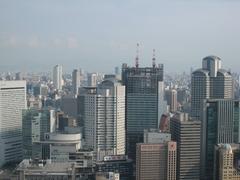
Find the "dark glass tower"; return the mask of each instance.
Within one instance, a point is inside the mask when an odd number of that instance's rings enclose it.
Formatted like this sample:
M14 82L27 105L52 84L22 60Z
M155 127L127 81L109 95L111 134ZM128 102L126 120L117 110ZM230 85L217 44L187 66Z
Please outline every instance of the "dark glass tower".
M157 66L141 68L137 66L135 67L128 67L127 64L122 64L122 81L126 88L126 127L127 153L130 158L135 159L136 149L136 143L143 142L143 133L144 129L154 128L158 128L159 120L164 108L163 95L163 67L162 63Z
M214 155L214 145L222 143L239 143L239 126L240 120L239 114L240 110L239 101L230 99L212 99L210 100L205 100L203 104L202 111L202 116L201 121L202 119L201 142L201 171L202 179L207 179L205 180L213 179Z

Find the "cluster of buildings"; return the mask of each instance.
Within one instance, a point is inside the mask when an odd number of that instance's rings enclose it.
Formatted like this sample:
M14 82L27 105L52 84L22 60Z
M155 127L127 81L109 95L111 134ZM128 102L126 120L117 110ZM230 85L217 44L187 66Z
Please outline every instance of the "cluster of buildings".
M21 180L36 179L61 179L84 180L90 179L105 180L188 180L215 180L240 179L240 105L239 100L236 96L236 86L233 75L221 67L221 58L214 56L209 56L203 59L201 68L192 72L190 85L177 81L173 83L164 83L164 68L162 64L156 65L154 56L152 67L139 67L137 57L136 66L130 67L126 64L122 64L122 75L116 67L115 74L103 75L96 73L85 74L80 70L73 70L71 77L62 75L62 65L56 65L53 70L52 80L46 77L39 81L26 79L26 81L18 80L0 80L0 166L7 164L17 164L16 174Z

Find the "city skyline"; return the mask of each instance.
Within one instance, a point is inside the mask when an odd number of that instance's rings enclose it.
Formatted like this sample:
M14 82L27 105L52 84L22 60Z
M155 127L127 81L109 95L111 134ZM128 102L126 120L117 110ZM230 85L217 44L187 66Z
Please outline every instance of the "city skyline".
M206 1L196 2L183 0L179 1L140 1L102 2L72 1L68 3L64 3L64 1L42 1L37 2L27 1L21 2L13 0L11 1L1 1L0 5L0 23L2 27L0 31L0 58L1 64L0 71L26 71L30 69L33 71L41 71L46 70L51 71L51 67L56 64L62 64L65 71L70 72L77 67L83 68L93 72L97 71L109 73L109 69L116 66L120 66L122 62L134 65L134 59L136 55L136 44L140 43L139 56L140 66L147 66L151 65L152 53L152 49L156 49L156 57L157 63L164 63L167 72L184 71L189 72L191 67L195 69L200 66L200 60L206 55L217 55L222 59L227 69L238 72L237 66L239 65L236 58L240 55L238 51L240 36L239 32L240 26L235 20L239 13L240 2L232 0L230 1L223 0L219 1L214 0L210 2ZM179 61L179 65L177 71L172 64Z

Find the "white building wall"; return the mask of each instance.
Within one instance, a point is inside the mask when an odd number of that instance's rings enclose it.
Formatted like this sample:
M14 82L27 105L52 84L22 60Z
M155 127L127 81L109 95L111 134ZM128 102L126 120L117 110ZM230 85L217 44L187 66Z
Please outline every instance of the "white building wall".
M0 81L0 166L7 162L21 160L22 156L22 110L27 108L26 101L26 81Z

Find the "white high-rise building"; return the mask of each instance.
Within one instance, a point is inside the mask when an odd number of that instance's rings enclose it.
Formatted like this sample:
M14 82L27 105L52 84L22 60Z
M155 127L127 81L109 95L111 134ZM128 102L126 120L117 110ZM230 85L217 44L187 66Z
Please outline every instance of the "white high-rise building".
M55 67L54 65L53 72L53 82L54 88L58 90L62 90L62 66L60 65L56 65Z
M88 82L88 86L95 87L97 86L97 80L98 76L97 78L98 75L95 73L89 73L87 77Z
M80 116L84 124L84 134L87 146L97 152L97 159L102 160L104 156L109 155L116 155L125 154L125 86L122 86L118 81L105 80L96 88L92 87L84 88L80 91L79 102L80 108Z
M26 81L0 81L0 166L6 164L4 163L21 161L23 153L22 152L22 109L26 109L27 105L26 100Z

